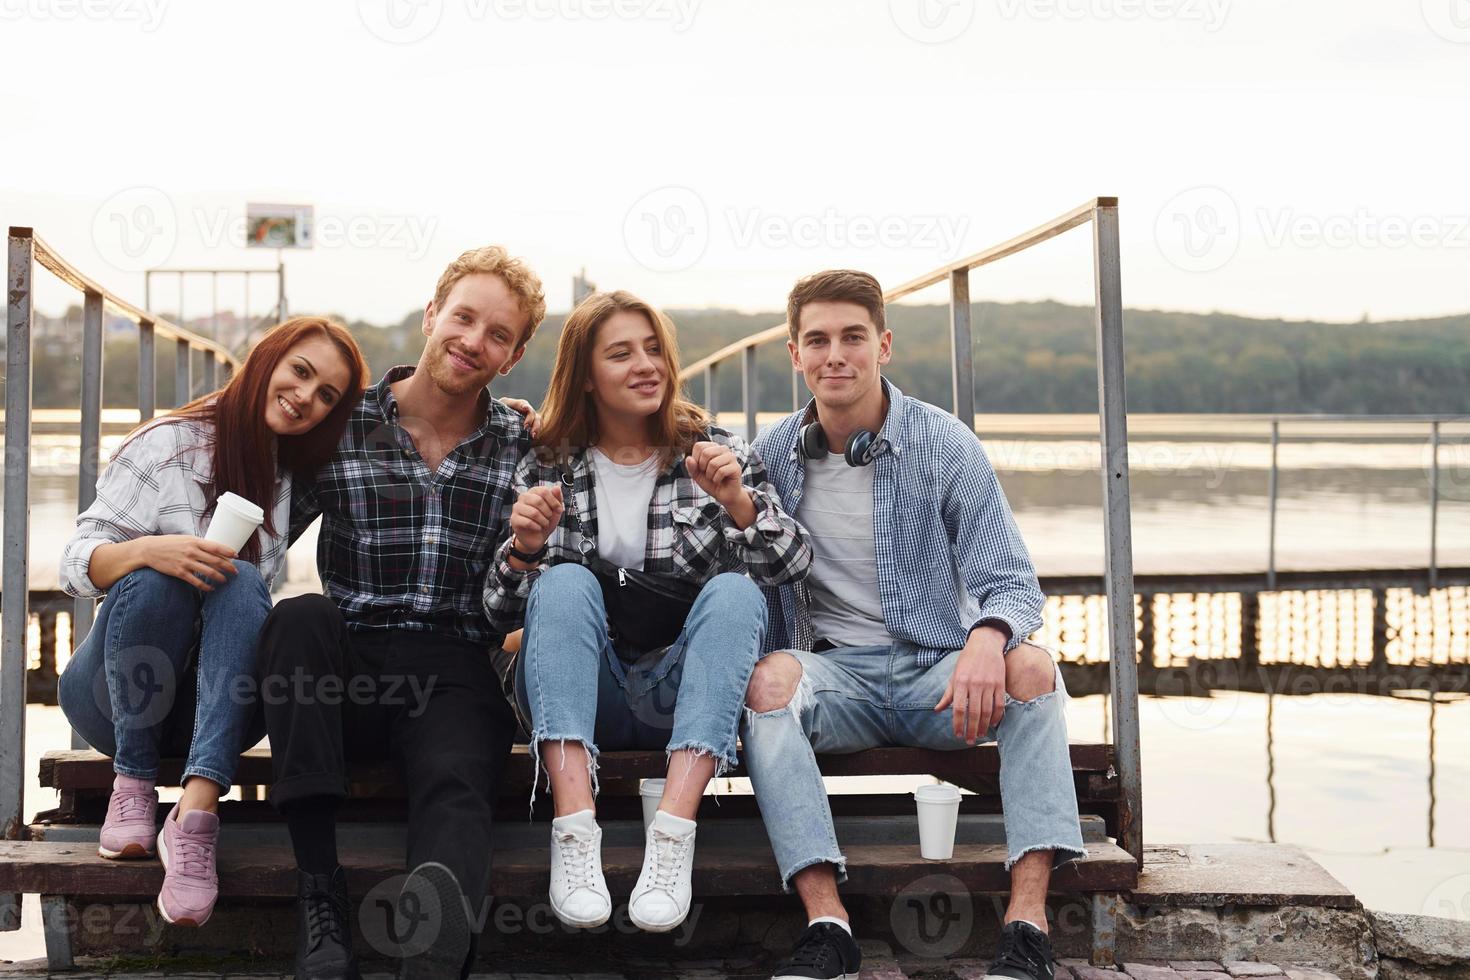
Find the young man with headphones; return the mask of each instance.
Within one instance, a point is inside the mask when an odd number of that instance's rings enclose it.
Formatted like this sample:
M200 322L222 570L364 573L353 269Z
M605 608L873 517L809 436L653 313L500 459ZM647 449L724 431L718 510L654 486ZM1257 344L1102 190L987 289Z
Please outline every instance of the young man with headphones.
M787 300L791 359L815 396L811 404L762 433L754 442L786 507L808 530L816 559L805 583L766 590L770 615L767 650L750 681L743 735L745 758L785 887L800 895L810 923L775 978L857 978L861 958L837 887L846 874L815 752L846 753L889 744L953 750L995 739L1001 755L1001 792L1012 890L996 959L988 975L1023 980L1053 980L1045 901L1052 868L1084 855L1063 710L1065 691L1052 653L1024 641L1041 626L1044 597L1001 487L975 433L950 413L906 395L880 375L894 348L878 281L866 273L836 269L798 281Z

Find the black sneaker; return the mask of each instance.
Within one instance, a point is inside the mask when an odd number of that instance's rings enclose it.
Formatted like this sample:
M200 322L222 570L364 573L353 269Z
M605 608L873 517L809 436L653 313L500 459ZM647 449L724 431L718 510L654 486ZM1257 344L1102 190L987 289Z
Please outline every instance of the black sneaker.
M463 975L471 944L471 932L465 899L456 877L450 869L438 862L423 862L409 874L400 891L395 917L402 958L399 975L400 980L443 980Z
M1053 951L1048 936L1029 922L1015 921L1004 925L995 960L985 976L1008 978L1012 980L1053 980Z
M832 922L818 922L807 927L799 938L791 956L777 965L771 980L858 980L861 963L861 955L855 940L847 930Z
M314 875L298 871L297 918L298 945L295 960L295 976L300 980L362 980L352 948L348 904L343 869L339 866L332 873Z

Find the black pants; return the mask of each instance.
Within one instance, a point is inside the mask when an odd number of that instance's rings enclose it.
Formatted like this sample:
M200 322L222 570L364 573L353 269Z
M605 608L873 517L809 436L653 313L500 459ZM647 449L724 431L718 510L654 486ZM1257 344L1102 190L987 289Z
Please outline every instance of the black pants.
M453 871L464 890L473 918L480 914L488 888L494 803L517 725L484 645L423 631L350 631L336 604L323 595L303 595L278 602L262 628L257 664L274 772L270 800L277 809L310 797L344 798L347 793L347 767L354 762L393 760L405 787L408 801L407 868L435 860Z

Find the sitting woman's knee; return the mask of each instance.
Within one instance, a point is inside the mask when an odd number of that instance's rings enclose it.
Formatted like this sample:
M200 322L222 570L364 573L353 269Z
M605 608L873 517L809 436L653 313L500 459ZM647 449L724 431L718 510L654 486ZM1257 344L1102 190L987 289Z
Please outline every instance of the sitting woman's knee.
M1055 690L1055 663L1048 652L1028 643L1021 643L1006 656L1006 689L1011 698L1018 701L1029 701Z
M775 652L765 657L756 664L747 689L747 705L751 710L761 713L779 710L789 704L794 695L802 674L801 664L797 658L786 652Z
M600 588L596 575L587 567L574 562L564 562L552 566L542 571L537 578L536 587L542 590L551 589L561 590L568 588L578 588L594 590L600 595Z

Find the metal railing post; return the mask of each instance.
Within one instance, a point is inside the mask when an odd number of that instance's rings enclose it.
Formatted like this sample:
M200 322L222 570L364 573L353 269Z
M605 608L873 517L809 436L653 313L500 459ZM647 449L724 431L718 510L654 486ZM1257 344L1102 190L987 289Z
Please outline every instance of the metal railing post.
M11 841L24 837L24 789L28 596L29 497L28 486L30 464L34 243L30 228L13 228L8 238L7 295L8 299L5 400L5 497L4 502L3 569L0 573L0 733L0 836ZM21 926L21 902L18 894L0 894L0 931L15 931Z
M719 365L716 361L705 368L706 402L707 409L713 419L718 420L719 407L718 386L718 371Z
M216 387L217 367L218 362L217 357L212 351L205 350L203 359L202 376L203 383L202 394L214 391Z
M956 269L950 274L951 368L954 414L972 431L975 425L974 377L969 279L969 269Z
M1276 534L1279 481L1278 472L1279 420L1273 418L1271 425L1271 461L1268 486L1269 509L1268 514L1268 546L1267 589L1274 589L1276 584Z
M185 339L178 339L176 343L175 388L175 407L181 406L190 401L192 388L191 371L191 351L190 342Z
M138 406L140 422L152 419L156 411L156 380L155 337L154 324L150 321L145 321L139 324L138 383Z
M98 292L88 291L84 294L80 426L80 449L77 494L79 515L91 506L96 497L96 486L100 465L100 424L103 371L103 296ZM92 598L76 598L73 603L72 635L74 650L80 644L92 626L95 604ZM77 736L73 732L73 747L77 747Z
M1428 580L1430 589L1436 588L1438 583L1437 550L1437 534L1439 494L1439 460L1440 438L1440 422L1437 418L1431 424L1431 467L1430 490L1430 535Z
M758 417L759 383L756 354L758 349L752 345L745 348L742 359L742 397L745 419L746 433L745 437L747 444L753 443L757 433Z
M1110 642L1111 696L1114 710L1113 739L1120 786L1119 843L1142 866L1143 854L1141 791L1141 761L1131 529L1119 233L1117 206L1097 206L1092 217L1095 282L1095 305L1104 515L1105 578Z

